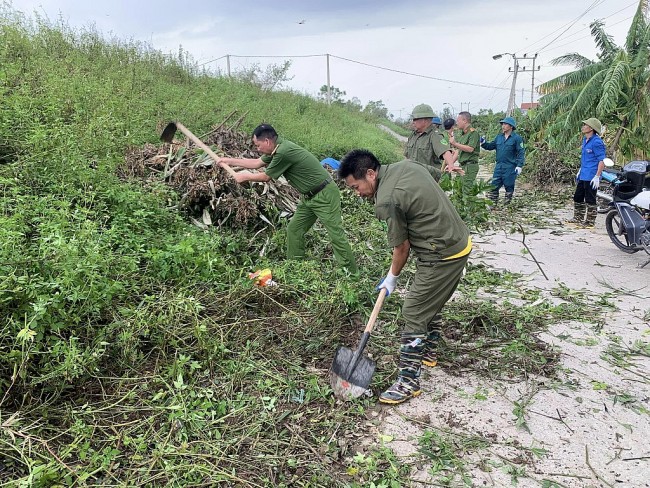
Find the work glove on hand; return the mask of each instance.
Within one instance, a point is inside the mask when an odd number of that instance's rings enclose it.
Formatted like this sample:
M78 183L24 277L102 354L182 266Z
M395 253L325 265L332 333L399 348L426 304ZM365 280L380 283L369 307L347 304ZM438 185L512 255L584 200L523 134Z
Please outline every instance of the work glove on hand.
M483 136L481 136L480 139L480 144L483 145L486 141L485 137Z
M575 177L576 184L577 182L578 184L580 174L580 170L579 170Z
M396 286L398 276L394 275L389 269L389 271L385 278L381 281L379 285L377 285L376 290L380 291L383 288L387 289L386 296L389 296L394 290Z
M597 175L593 177L590 184L591 184L592 189L597 190L599 186L600 182L600 176Z
M522 171L522 167L516 167L515 169L515 173L518 175L516 176L520 175L521 171Z

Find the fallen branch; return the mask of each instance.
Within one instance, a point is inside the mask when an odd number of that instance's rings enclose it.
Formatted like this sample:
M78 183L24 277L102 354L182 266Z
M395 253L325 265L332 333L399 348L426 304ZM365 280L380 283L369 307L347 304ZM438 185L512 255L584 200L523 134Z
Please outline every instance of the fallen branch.
M589 446L585 445L585 457L587 466L588 466L597 479L601 481L607 485L608 487L613 488L613 485L609 483L603 478L599 475L591 465L589 459L589 454L588 447Z
M529 247L525 242L526 236L525 232L522 225L518 222L517 224L522 234L522 243L532 258L539 269L546 280L549 280L548 276L545 273L539 262L537 260Z

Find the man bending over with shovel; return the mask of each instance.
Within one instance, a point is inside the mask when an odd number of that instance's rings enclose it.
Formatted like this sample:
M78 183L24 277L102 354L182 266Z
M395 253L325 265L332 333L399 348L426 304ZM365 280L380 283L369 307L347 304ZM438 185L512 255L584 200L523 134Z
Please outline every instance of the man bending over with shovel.
M256 182L266 182L284 175L291 185L301 193L302 197L287 227L287 254L289 259L303 259L305 254L305 235L318 218L325 228L331 241L336 260L351 273L357 274L357 267L351 248L343 229L339 188L314 155L298 145L279 136L273 127L267 124L263 124L254 129L253 142L262 156L257 159L219 158L218 162L249 169L258 169L265 167L265 172L239 171L234 177L239 184L249 181Z
M401 311L406 323L400 339L400 355L397 381L380 395L379 402L397 405L421 393L419 381L421 365L436 366L435 348L441 332L440 311L453 294L461 278L472 247L469 231L452 204L426 167L407 160L384 166L369 150L357 149L348 153L341 162L339 175L358 195L374 201L376 218L387 221L389 245L393 248L391 266L386 276L378 286L378 291L385 287L388 297L395 289L397 280L412 250L416 257L416 274Z

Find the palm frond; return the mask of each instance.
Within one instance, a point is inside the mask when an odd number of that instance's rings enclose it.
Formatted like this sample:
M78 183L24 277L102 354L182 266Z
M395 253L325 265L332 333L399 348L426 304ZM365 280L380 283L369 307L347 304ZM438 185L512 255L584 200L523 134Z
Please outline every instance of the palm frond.
M601 90L601 97L597 107L597 114L608 114L613 112L618 107L626 103L621 103L621 97L625 97L629 93L630 77L631 72L628 57L626 53L622 52L618 54L616 59L607 71L603 83Z
M646 23L643 29L637 31L638 40L636 38L637 44L633 46L635 50L628 50L628 53L634 57L631 63L632 69L636 72L641 74L645 71L647 72L650 61L650 23Z
M604 65L600 62L596 63L593 63L581 69L561 75L542 84L538 88L538 92L543 95L567 89L570 89L583 86L586 82L604 68Z
M625 48L628 53L635 54L638 48L643 44L643 40L648 27L648 21L646 16L648 11L648 0L640 0L637 10L631 24L627 35Z
M569 128L578 126L580 121L586 118L597 115L597 106L599 102L602 89L602 84L606 74L606 70L602 70L589 80L582 89L568 113L565 122L565 128Z
M565 65L569 65L573 66L577 69L583 68L593 63L593 61L583 56L578 53L569 53L551 60L550 64L554 66Z
M598 56L601 61L612 57L621 49L613 42L613 37L605 32L604 28L604 24L602 20L595 20L590 24L591 34L594 38L594 40L600 52Z

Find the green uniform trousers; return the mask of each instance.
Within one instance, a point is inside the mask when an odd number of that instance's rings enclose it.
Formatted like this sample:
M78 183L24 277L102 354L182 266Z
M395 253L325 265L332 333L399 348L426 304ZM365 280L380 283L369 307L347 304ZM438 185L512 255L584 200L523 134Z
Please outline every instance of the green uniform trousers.
M305 255L305 235L318 219L326 229L331 242L336 260L351 273L357 273L357 267L351 247L342 227L341 202L339 189L335 182L331 182L311 199L302 198L298 205L296 210L287 227L287 255L289 259L303 259Z
M472 187L477 177L479 170L479 163L469 163L461 166L464 170L466 174L462 176L462 183L464 191L468 192Z
M404 303L402 314L406 322L404 333L409 334L426 335L430 325L446 303L452 296L462 276L463 270L469 258L469 254L452 260L427 262L418 259L416 265L416 271L413 282Z

